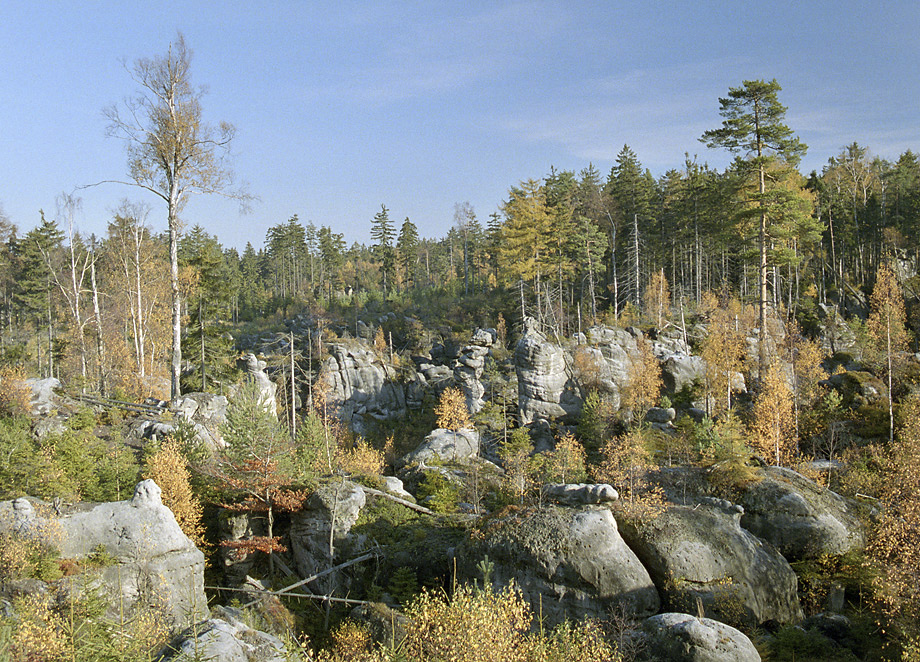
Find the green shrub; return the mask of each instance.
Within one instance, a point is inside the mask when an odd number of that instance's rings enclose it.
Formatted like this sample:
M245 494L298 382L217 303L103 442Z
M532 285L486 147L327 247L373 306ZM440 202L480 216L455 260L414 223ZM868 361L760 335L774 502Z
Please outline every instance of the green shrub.
M401 604L406 605L417 594L419 589L417 575L413 568L407 566L403 566L395 569L387 587L388 592Z
M68 428L73 431L92 431L96 424L96 414L90 407L83 407L67 419L66 424Z
M450 480L437 470L427 472L418 489L418 498L433 511L439 513L452 513L457 511L461 490L460 486Z

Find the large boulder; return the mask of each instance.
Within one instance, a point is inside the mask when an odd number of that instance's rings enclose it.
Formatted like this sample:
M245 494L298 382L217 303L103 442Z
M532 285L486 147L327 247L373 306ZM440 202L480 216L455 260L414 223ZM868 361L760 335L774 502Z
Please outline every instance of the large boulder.
M134 606L161 605L177 626L184 627L207 616L207 601L203 586L204 556L181 530L169 508L162 504L159 487L150 479L136 485L133 500L98 504L76 504L69 513L57 518L40 514L26 498L0 504L0 513L9 512L8 521L20 535L36 535L59 550L61 558L78 560L103 553L114 561L89 575L81 587L94 587L110 601L109 612L114 615L120 610L130 611Z
M644 620L638 632L638 660L652 662L662 661L675 662L759 662L761 658L756 648L748 637L738 630L724 623L707 618L702 618L680 613L662 613Z
M24 384L31 390L30 402L32 415L37 416L47 415L51 413L59 406L58 401L58 397L54 391L61 388L61 382L57 379L53 377L43 379L37 378L29 378L24 380Z
M426 436L424 441L414 450L403 457L402 463L406 465L413 463L424 463L432 460L439 461L461 461L479 456L480 440L478 432L472 428L456 430L438 428Z
M857 515L857 504L787 468L766 466L758 471L760 480L744 488L739 501L744 508L741 525L757 536L770 542L790 561L812 558L827 554L839 555L865 546L865 527Z
M501 586L513 582L536 611L541 609L546 625L551 626L568 619L575 620L587 617L604 618L613 607L622 607L629 614L641 617L653 614L659 609L659 596L647 571L619 535L616 522L608 508L588 506L577 508L549 506L512 513L492 521L484 531L481 539L471 543L458 554L465 574L471 578L481 578L479 562L493 563L491 578L494 584Z
M284 662L287 658L283 642L273 635L254 629L245 624L243 613L237 609L218 605L214 610L213 617L186 630L158 659L162 662L193 662L199 660L216 660L222 662Z
M797 594L797 578L789 564L772 545L761 540L740 526L743 508L720 499L704 498L695 506L671 506L649 521L622 520L620 529L626 542L643 562L670 610L694 612L701 606L720 620L736 623L758 624L773 622L782 624L798 622L803 617Z
M699 356L692 355L687 352L676 352L667 355L660 359L662 381L666 391L671 394L676 394L686 387L691 388L697 383L702 383L705 378L706 368L706 362Z
M525 322L525 331L515 347L514 360L518 383L518 401L519 413L522 424L528 424L537 419L553 419L568 416L575 416L581 409L581 400L575 383L571 378L566 366L566 356L563 348L549 341L544 334L537 330L535 321L528 318Z
M307 500L302 510L292 514L290 531L291 547L299 575L307 577L332 566L358 549L364 542L361 537L350 533L366 503L366 495L361 487L347 480L338 480L320 486ZM340 586L339 573L331 573L309 585L318 592L329 591Z

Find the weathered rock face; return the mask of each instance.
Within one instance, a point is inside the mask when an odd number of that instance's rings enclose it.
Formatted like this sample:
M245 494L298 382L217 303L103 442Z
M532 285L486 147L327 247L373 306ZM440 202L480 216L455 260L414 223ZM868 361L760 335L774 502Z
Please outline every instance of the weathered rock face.
M698 599L707 611L726 621L759 624L771 621L784 624L797 622L803 618L797 595L797 579L790 565L773 547L740 527L742 508L722 500L706 498L696 506L671 506L651 521L640 524L621 522L622 536L644 564L669 607L675 610L695 610Z
M596 326L588 329L587 335L590 342L595 345L595 351L599 353L600 380L601 386L615 405L619 407L619 395L622 389L628 385L631 378L631 372L639 360L639 350L636 336L630 333L625 329L616 327Z
M844 406L855 408L868 405L887 405L888 390L883 381L868 371L860 370L847 370L846 372L832 375L826 381L841 394Z
M638 634L640 641L638 660L650 662L664 660L671 662L759 662L761 658L756 648L747 636L735 628L715 620L678 613L664 613L645 619Z
M839 352L848 352L853 348L856 342L856 336L844 319L836 305L832 304L818 304L816 310L820 332L819 337L822 348L832 354Z
M301 511L292 514L290 531L291 547L297 568L302 577L308 577L335 564L340 554L346 557L360 546L364 541L350 532L366 502L366 495L361 487L349 481L344 480L322 485L312 494ZM339 573L333 573L311 583L311 588L320 592L342 587L343 582L339 580Z
M496 339L498 333L493 329L483 329L479 328L474 333L468 345L461 348L453 367L453 376L466 397L468 409L472 415L479 412L485 403L483 397L485 390L480 381L483 370L485 358Z
M380 421L405 416L407 406L406 386L397 380L397 375L370 350L353 343L345 344L331 345L330 356L324 363L325 384L329 387L329 403L338 408L342 419L348 421L356 432L361 433L365 430L364 420L366 416Z
M778 467L769 467L758 470L762 480L747 487L739 500L745 509L740 524L755 535L771 543L790 561L817 557L823 554L838 555L865 546L865 527L857 516L856 504L789 469Z
M220 430L221 425L226 421L226 416L228 401L225 396L206 393L190 393L180 397L177 402L178 415L191 422L195 429L197 437L209 448L213 450L224 447L224 443ZM274 402L273 397L268 402Z
M676 352L668 355L660 361L662 382L666 391L671 394L676 394L686 387L690 387L696 382L701 382L705 379L706 363L702 357L689 354L689 352Z
M262 404L273 413L277 413L277 401L276 397L277 385L273 383L265 372L266 362L258 359L254 354L248 353L238 360L238 365L245 373L247 380L257 385L260 391Z
M495 584L504 585L513 581L536 610L541 608L547 625L554 625L568 619L579 619L587 616L604 617L612 607L622 605L628 613L641 617L655 613L659 606L659 596L646 570L619 535L616 522L608 508L590 507L576 508L546 507L514 514L496 521L486 530L484 539L457 554L470 578L482 576L474 566L487 555L494 566L492 577Z
M461 461L478 456L480 445L479 434L473 429L452 430L439 428L428 434L422 444L402 458L402 464L421 463L427 462L433 459L444 461Z
M32 416L48 415L57 407L56 400L55 390L61 388L61 382L55 378L51 377L42 379L34 378L29 378L24 380L24 384L32 390L30 402Z
M218 660L222 662L283 662L287 659L283 643L277 638L264 632L252 629L243 622L243 615L241 611L230 607L216 606L213 617L184 632L181 636L159 660L177 662L192 662L196 660Z
M237 512L227 509L221 509L218 518L218 527L221 541L238 541L267 534L265 518L244 512ZM231 585L240 585L245 582L247 575L251 574L256 560L256 554L249 554L237 549L221 546L219 550L221 563L226 581Z
M225 422L228 399L224 396L207 393L194 392L180 396L176 401L177 417L190 423L194 429L196 438L208 448L214 450L222 448L224 443L219 427ZM138 439L162 439L175 431L176 425L172 422L139 419L131 425L131 435Z
M516 345L514 359L518 382L518 407L522 424L528 424L537 419L551 419L577 414L581 408L581 400L574 382L567 373L565 356L562 348L548 341L545 335L539 332L531 320L529 324L525 320L525 332Z
M20 533L37 532L60 550L63 559L80 559L101 549L117 560L115 564L101 568L90 580L90 585L100 586L103 594L111 599L110 611L129 610L136 604L162 604L178 626L183 627L207 616L207 601L203 588L204 556L180 529L171 511L161 503L159 487L150 479L137 484L132 501L80 505L76 512L55 519L38 516L27 498L0 504L0 511L10 509L12 523Z

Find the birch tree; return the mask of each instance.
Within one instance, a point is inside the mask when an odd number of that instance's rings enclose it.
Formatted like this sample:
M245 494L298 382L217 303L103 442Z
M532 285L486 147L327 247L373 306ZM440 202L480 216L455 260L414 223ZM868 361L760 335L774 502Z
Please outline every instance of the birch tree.
M908 335L903 297L896 276L890 267L883 263L877 269L876 280L870 300L871 312L867 322L868 329L877 350L884 362L887 377L889 416L889 441L894 442L894 416L892 390L893 384L893 359L907 351L908 345Z
M203 121L201 102L205 90L193 86L191 80L191 52L181 32L169 47L166 55L138 59L127 71L140 90L120 105L112 105L103 111L109 122L107 134L125 141L128 157L128 181L120 182L142 188L161 198L167 205L172 306L171 398L175 399L180 394L182 305L179 279L178 240L181 229L180 213L191 195L214 193L239 200L244 206L252 197L240 189L233 189L233 175L228 163L229 149L236 130L231 124L222 121L215 127Z

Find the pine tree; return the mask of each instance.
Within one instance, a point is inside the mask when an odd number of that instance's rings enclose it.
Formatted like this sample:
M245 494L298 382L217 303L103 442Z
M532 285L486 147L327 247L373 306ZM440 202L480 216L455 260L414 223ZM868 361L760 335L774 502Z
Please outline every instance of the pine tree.
M743 82L742 87L730 88L728 96L720 99L720 113L724 120L721 128L704 132L701 140L710 147L722 147L744 156L735 166L755 179L754 190L746 195L750 205L742 214L757 219L757 242L759 253L758 279L759 297L759 371L762 376L767 367L767 318L769 275L768 253L771 240L771 228L780 223L784 215L801 213L789 208L790 196L772 183L767 173L778 161L795 165L807 148L784 123L786 109L778 100L779 85L775 79L768 83L761 80Z
M221 313L227 313L230 300L230 274L222 251L216 237L212 236L196 225L180 242L179 253L181 264L191 270L195 277L196 288L189 301L189 308L196 311L183 341L183 350L190 361L198 363L197 379L183 379L183 390L193 387L205 392L208 388L208 367L213 371L211 377L219 381L231 379L235 372L232 341L224 337L225 328L217 322Z
M292 511L300 507L307 495L293 487L296 450L289 436L263 401L261 393L255 384L247 384L240 388L231 400L221 432L226 445L219 455L215 478L241 500L228 506L236 510L265 513L267 536L238 541L226 541L222 545L247 552L260 551L269 554L270 566L273 570L272 552L286 549L274 532L274 520L276 511Z
M14 252L16 268L16 279L13 300L35 324L38 329L44 327L44 331L36 337L37 358L39 371L48 376L53 376L55 365L54 336L55 308L53 298L53 271L64 236L55 221L46 219L44 213L40 211L40 225L24 235L21 241L17 242ZM42 343L43 338L48 340L43 352ZM42 356L45 357L43 370Z

